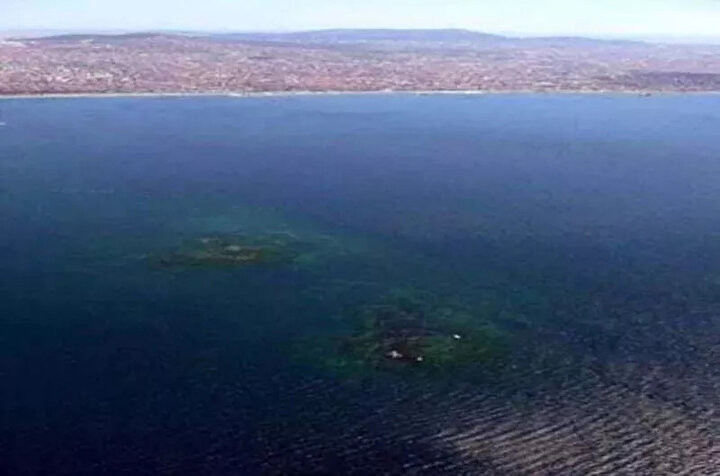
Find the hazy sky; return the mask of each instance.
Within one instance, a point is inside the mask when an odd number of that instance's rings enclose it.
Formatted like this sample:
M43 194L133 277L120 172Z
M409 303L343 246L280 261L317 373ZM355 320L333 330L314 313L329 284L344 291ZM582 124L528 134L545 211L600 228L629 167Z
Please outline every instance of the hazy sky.
M386 27L391 28L464 28L490 32L532 34L581 34L585 35L711 37L720 36L720 0L0 0L0 30L45 29L109 29L132 30L142 29L247 30L269 31L338 28Z

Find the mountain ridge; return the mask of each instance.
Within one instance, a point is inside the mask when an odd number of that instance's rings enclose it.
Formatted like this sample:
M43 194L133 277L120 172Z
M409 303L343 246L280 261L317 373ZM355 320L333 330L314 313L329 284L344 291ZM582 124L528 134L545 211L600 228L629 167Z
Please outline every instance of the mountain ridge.
M596 45L641 45L647 42L625 39L607 39L582 36L518 36L500 35L465 29L323 29L286 32L208 32L182 31L143 31L120 33L74 33L29 37L14 37L10 40L27 42L78 41L114 41L180 37L181 38L195 38L225 41L301 43L358 43L391 42L458 43L486 44L495 43L510 44L573 45L587 46Z

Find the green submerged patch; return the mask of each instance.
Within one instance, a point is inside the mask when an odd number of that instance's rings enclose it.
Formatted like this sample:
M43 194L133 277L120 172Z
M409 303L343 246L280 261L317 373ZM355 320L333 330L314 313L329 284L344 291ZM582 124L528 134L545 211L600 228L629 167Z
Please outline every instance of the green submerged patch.
M435 303L404 299L395 300L362 308L349 319L351 330L343 334L305 337L295 344L296 356L302 361L331 371L349 375L368 372L381 371L440 376L446 371L475 368L487 370L501 366L509 348L510 334L494 325L488 317L461 307L440 306Z
M222 268L269 264L290 264L312 248L310 245L285 234L262 236L226 235L207 236L187 241L176 249L151 255L150 260L151 264L156 267L166 269L201 268Z

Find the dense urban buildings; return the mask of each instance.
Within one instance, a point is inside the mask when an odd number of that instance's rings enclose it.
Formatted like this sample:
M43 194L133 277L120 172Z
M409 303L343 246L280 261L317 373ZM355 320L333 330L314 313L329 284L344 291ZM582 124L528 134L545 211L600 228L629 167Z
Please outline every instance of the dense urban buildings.
M290 34L177 34L69 35L40 38L8 38L0 41L0 94L171 93L330 91L629 91L638 92L669 91L720 91L720 45L649 44L640 42L595 40L580 38L511 38L457 30L413 31L339 30Z

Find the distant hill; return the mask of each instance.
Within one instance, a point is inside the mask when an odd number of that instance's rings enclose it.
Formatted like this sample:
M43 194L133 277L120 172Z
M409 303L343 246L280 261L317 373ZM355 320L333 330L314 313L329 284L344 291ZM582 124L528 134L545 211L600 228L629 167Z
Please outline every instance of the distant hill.
M461 29L333 29L325 30L282 33L226 33L209 35L215 39L255 42L312 43L352 43L397 42L450 43L477 44L498 44L522 46L572 46L583 47L617 45L640 45L644 42L630 40L600 39L581 37L515 37L498 35Z
M264 43L342 44L385 43L432 43L478 45L535 46L564 47L585 47L615 45L637 45L643 43L638 41L598 39L579 37L511 37L459 29L329 29L325 30L278 33L244 32L224 33L200 32L145 32L114 34L69 34L30 38L19 38L18 41L29 42L74 42L87 41L108 43L132 40L167 38L196 38L217 41Z
M400 30L388 29L333 29L329 30L308 31L284 33L237 33L215 34L210 36L217 38L251 41L314 42L361 42L384 41L410 41L433 42L467 42L490 41L502 41L507 39L506 37L460 29L404 29Z
M516 38L511 38L512 40L521 42L525 44L530 44L542 46L572 46L581 47L604 46L614 45L619 46L638 46L648 43L637 40L611 39L602 39L574 36L551 36L549 37L538 37Z
M104 42L114 42L126 40L138 40L170 37L178 35L155 32L132 32L134 33L111 34L66 34L36 37L26 37L10 38L15 41L26 42L68 42L68 43L85 41Z

